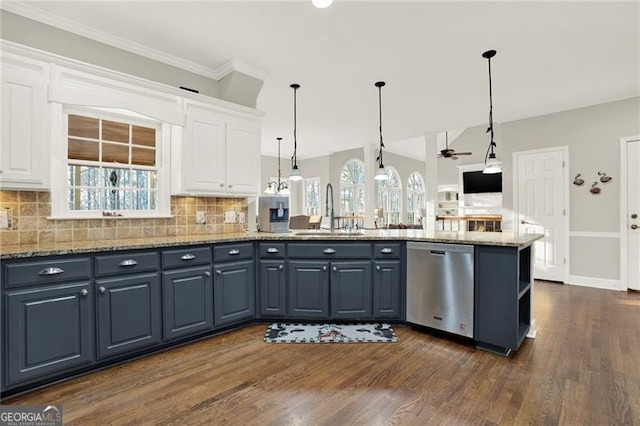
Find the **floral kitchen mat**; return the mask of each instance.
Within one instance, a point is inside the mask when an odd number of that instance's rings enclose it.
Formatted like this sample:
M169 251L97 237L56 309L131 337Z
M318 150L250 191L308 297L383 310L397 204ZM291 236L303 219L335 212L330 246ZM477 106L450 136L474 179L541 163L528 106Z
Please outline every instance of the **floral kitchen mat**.
M360 324L329 324L323 323L319 324L293 323L272 323L268 327L264 337L264 341L270 343L364 343L379 342L388 343L397 341L397 336L389 324L370 323Z

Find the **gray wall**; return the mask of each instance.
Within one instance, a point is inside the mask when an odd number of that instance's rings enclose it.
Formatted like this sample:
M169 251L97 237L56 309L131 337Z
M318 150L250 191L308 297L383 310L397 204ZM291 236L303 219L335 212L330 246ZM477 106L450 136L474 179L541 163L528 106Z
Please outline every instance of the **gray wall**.
M13 42L73 59L171 86L177 88L182 86L197 90L203 95L225 100L252 108L256 107L257 98L262 86L263 81L234 70L219 82L213 79L166 64L75 34L0 9L0 19L1 39Z
M506 211L513 210L513 173L512 154L516 152L550 147L569 146L569 176L571 182L576 174L581 173L587 183L597 181L597 171L605 172L614 178L597 197L589 193L587 185L580 187L569 184L570 232L608 233L598 237L571 236L570 275L582 277L595 277L615 280L619 279L619 264L620 258L618 237L611 240L611 233L620 233L620 137L640 135L640 97L628 99L514 121L500 124L496 136L497 154L503 165L503 205ZM456 165L483 162L489 138L485 133L486 125L468 128L451 145L458 151L472 150L474 156L462 157L455 162L439 159L438 170L439 183L457 183L458 177Z

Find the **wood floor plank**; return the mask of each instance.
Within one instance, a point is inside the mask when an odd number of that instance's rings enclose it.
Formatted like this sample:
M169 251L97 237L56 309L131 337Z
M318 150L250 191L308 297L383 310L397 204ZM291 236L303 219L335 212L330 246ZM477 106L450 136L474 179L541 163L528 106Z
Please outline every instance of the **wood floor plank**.
M640 425L640 293L617 292L541 282L535 282L535 306L538 334L536 339L526 339L519 351L506 358L478 350L458 339L449 339L405 326L395 326L399 343L335 344L266 344L262 339L266 325L256 325L177 348L5 400L2 404L62 404L65 424L290 425L522 425Z

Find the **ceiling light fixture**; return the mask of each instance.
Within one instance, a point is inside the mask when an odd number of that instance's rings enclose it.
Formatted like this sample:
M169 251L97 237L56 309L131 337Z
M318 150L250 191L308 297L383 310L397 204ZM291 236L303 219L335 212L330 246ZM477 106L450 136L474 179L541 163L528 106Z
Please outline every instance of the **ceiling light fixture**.
M490 143L485 156L485 167L483 171L484 174L494 174L502 172L502 169L500 163L497 159L494 150L496 146L494 139L493 117L492 96L491 66L491 58L495 56L497 52L494 50L490 50L483 53L482 56L488 60L489 82L489 99L490 103L489 120L489 126L486 132L490 132Z
M324 9L324 8L328 8L333 2L333 0L312 0L312 4L317 8Z
M278 170L277 181L270 181L267 185L267 187L264 192L268 194L284 195L288 195L290 194L287 183L281 180L281 167L280 162L281 158L280 151L282 137L277 137L278 145Z
M296 98L297 91L300 87L300 85L294 83L289 86L294 89L294 124L293 131L294 145L294 149L292 159L292 169L288 180L295 181L299 181L303 179L300 171L297 165L297 124L297 105Z
M379 154L377 158L377 162L378 168L373 179L381 181L385 180L389 178L389 173L385 168L383 162L383 150L384 146L382 132L382 118L381 95L381 87L385 86L385 82L381 81L375 83L375 85L378 89L379 95L379 127L380 139Z

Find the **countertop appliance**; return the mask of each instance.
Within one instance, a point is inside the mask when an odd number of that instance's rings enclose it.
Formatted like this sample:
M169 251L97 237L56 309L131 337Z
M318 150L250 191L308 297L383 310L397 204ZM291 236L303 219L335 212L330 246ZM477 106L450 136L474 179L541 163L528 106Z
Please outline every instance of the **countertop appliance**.
M289 197L283 196L263 196L259 198L259 211L258 209L259 227L260 231L265 232L284 233L289 232Z
M474 301L474 247L470 245L439 243L407 242L407 322L422 325L466 337L473 338Z

